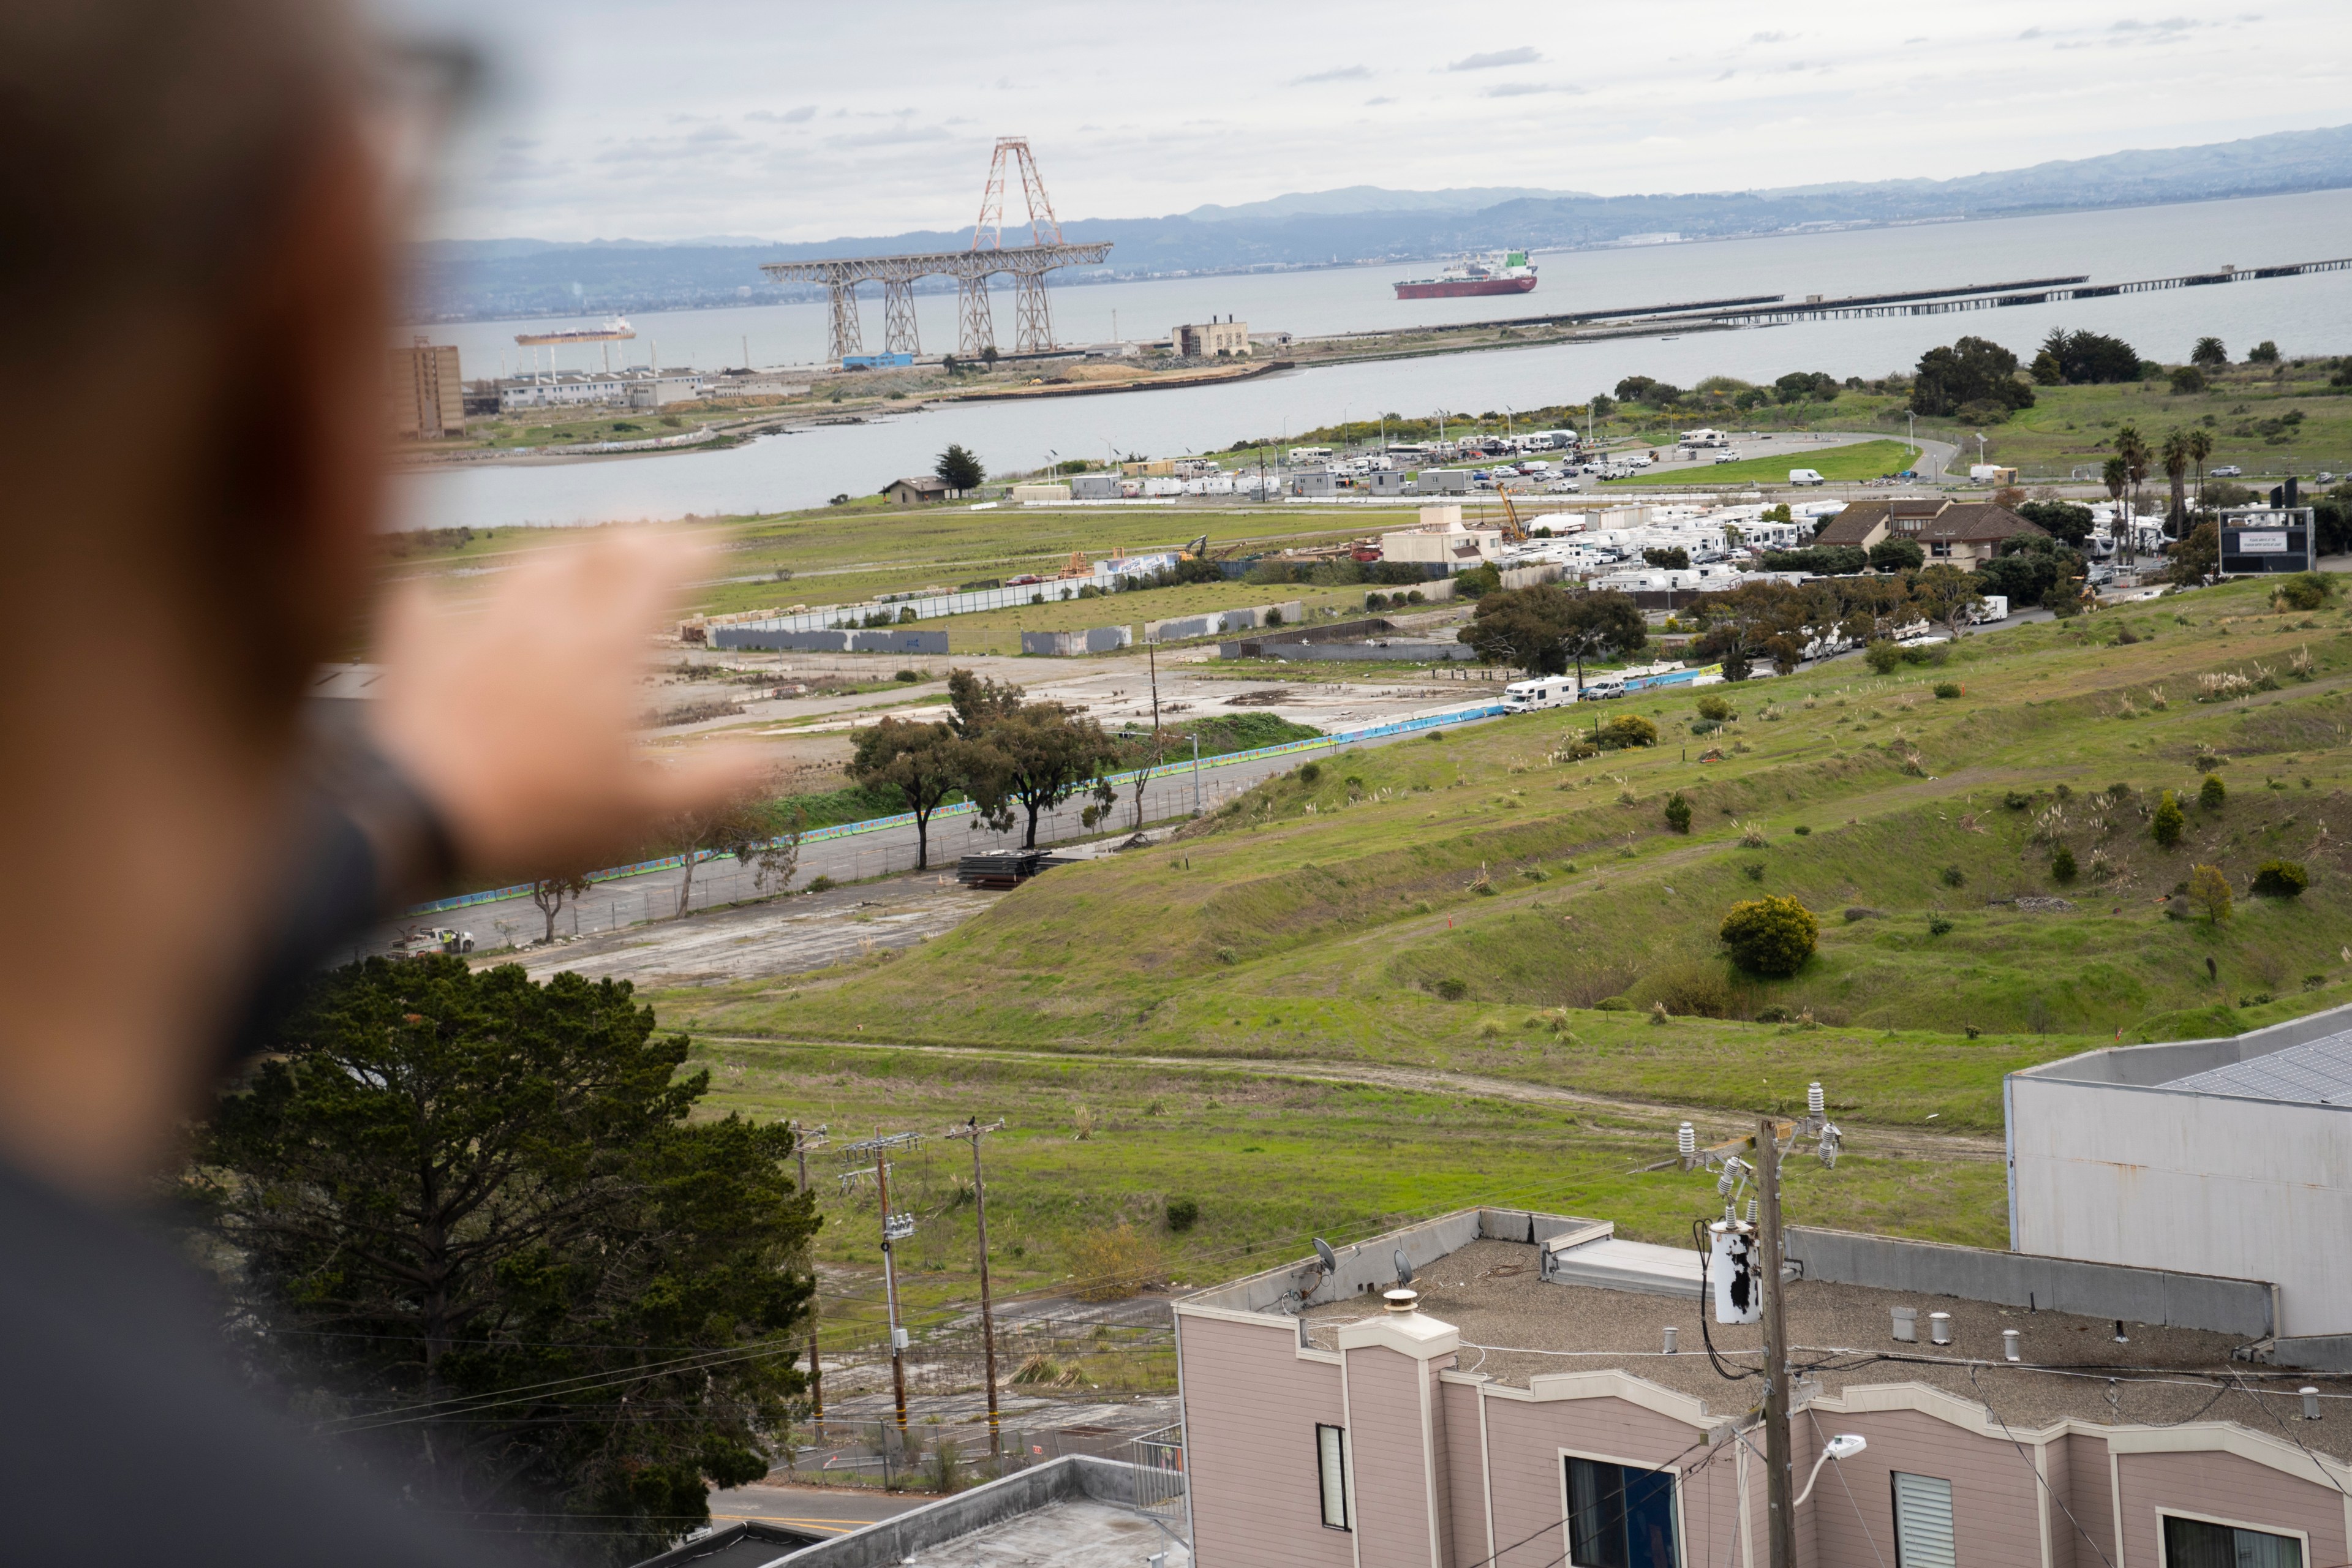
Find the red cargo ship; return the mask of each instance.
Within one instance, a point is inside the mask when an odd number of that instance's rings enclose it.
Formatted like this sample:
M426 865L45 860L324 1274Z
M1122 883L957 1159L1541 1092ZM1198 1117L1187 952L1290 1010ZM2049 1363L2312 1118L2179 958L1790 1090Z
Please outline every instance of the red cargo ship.
M1527 251L1517 250L1489 254L1481 258L1465 257L1449 266L1435 279L1398 281L1394 286L1399 300L1521 293L1532 290L1538 283L1537 269L1529 263Z

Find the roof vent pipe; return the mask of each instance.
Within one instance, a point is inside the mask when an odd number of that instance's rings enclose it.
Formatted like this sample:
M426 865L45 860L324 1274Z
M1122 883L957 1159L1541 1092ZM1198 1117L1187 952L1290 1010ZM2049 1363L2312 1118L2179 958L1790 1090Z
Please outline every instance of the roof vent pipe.
M1670 1355L1678 1353L1678 1328L1675 1325L1664 1325L1663 1331L1663 1353ZM2307 1405L2315 1405L2315 1394L2310 1399L2306 1401Z
M1897 1342L1916 1343L1917 1339L1916 1309L1910 1307L1892 1307L1891 1311L1891 1337Z
M2002 1332L2004 1358L2011 1363L2021 1362L2020 1331L2006 1328Z
M1939 1345L1948 1345L1953 1342L1952 1317L1948 1312L1936 1311L1929 1314L1931 1342Z
M1410 1313L1417 1310L1418 1294L1410 1289L1391 1289L1382 1294L1387 1310L1391 1313Z
M2299 1390L2303 1407L2303 1419L2315 1421L2321 1418L2318 1388L2307 1384Z

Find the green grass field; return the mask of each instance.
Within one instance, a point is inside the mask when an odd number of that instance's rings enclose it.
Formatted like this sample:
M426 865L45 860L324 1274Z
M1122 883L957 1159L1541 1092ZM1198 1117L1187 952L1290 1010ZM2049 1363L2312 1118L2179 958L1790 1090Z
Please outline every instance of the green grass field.
M1627 479L1609 481L1608 489L1636 486L1690 488L1694 486L1787 484L1791 468L1811 468L1831 481L1857 481L1895 474L1912 467L1916 449L1901 441L1881 440L1745 459L1728 464L1712 464L1692 470L1639 475Z
M2352 881L2339 833L2352 817L2344 747L2352 731L2352 627L2344 613L2273 614L2254 584L1969 637L1942 667L1874 677L1857 662L1729 690L1740 712L1720 733L1695 734L1692 697L1632 703L1662 727L1658 748L1555 763L1561 718L1536 714L1328 760L1268 782L1164 848L1048 874L933 943L814 974L656 996L662 1017L742 1071L721 1097L760 1110L919 1123L922 1114L1010 1114L1036 1150L1035 1268L1067 1270L1084 1215L1143 1211L1180 1191L1220 1216L1199 1238L1162 1238L1199 1275L1298 1233L1502 1196L1621 1220L1632 1234L1668 1239L1705 1203L1671 1179L1641 1175L1682 1113L1717 1119L1801 1104L1805 1082L1822 1080L1862 1154L1805 1200L1811 1217L1967 1242L2002 1239L1999 1167L1949 1166L1903 1147L1916 1133L1997 1139L2004 1072L2107 1042L2231 1032L2352 998ZM1765 892L1796 896L1821 918L1820 951L1796 976L1768 982L1728 968L1714 934L1729 904ZM2164 898L2200 862L2220 865L2242 896L2227 924L2169 918ZM2275 855L2308 864L2313 887L2296 901L2245 897L2255 864ZM2182 842L2158 847L2147 821L2161 790L2189 802ZM2256 684L2230 700L2200 701L2200 679L2230 671ZM1694 805L1693 832L1669 832L1662 805L1677 790ZM2063 840L2082 867L2074 882L2054 881L2051 857ZM2228 784L2219 810L2193 804L2207 770ZM2072 911L2021 911L2017 895L2063 896ZM1811 1025L1747 1022L1769 1006L1811 1016ZM1105 1121L1076 1141L1076 1104Z

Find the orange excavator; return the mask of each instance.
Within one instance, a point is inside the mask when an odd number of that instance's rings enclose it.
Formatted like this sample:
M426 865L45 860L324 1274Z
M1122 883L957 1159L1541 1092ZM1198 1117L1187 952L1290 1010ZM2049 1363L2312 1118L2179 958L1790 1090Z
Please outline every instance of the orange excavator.
M1506 518L1502 531L1504 540L1511 543L1527 543L1530 536L1517 510L1510 492L1498 489L1496 494L1504 508Z

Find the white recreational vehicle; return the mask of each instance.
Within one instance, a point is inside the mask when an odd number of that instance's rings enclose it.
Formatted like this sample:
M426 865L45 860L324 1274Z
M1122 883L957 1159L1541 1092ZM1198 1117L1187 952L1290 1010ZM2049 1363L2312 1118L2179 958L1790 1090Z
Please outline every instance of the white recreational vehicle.
M1502 705L1506 712L1517 713L1573 703L1578 698L1578 682L1573 675L1540 677L1511 683L1505 688Z

